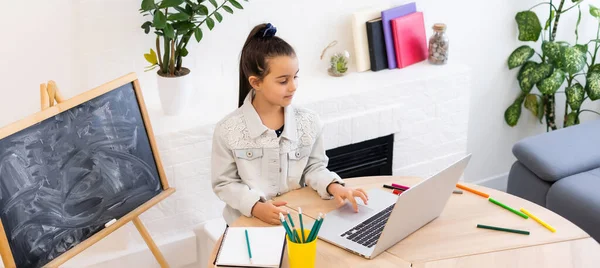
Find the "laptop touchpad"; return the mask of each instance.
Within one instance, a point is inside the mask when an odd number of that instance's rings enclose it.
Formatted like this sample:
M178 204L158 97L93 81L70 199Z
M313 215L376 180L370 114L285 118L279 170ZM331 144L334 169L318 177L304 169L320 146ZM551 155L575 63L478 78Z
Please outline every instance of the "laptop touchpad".
M370 208L359 203L358 206L358 212L355 212L353 207L351 203L347 201L346 200L345 204L338 209L339 214L338 215L348 220L357 221L362 219L366 219L369 216L373 214L373 209ZM363 201L358 201L361 202Z

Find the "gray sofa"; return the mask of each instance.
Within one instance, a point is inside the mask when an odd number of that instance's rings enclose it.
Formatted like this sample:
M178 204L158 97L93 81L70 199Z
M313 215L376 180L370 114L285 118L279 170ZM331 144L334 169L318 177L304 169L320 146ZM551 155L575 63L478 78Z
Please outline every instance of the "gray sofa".
M507 192L536 203L549 209L569 220L581 228L596 240L600 242L600 120L593 121L526 138L515 144L513 148L513 153L518 160L511 167L508 179Z

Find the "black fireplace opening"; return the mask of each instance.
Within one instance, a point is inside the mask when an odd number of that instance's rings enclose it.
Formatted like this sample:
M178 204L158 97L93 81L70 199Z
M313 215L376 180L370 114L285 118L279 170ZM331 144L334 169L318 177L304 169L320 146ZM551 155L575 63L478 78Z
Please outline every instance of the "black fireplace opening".
M357 177L387 175L392 175L393 144L394 134L344 146L326 150L326 154L329 158L328 169L336 173L343 179Z

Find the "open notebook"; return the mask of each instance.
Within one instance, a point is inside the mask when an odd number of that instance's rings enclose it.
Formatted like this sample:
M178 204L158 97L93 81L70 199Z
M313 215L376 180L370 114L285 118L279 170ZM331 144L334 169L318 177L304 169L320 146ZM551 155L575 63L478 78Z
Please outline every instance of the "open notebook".
M223 240L215 261L215 265L219 267L280 267L285 247L285 237L286 231L281 225L274 227L227 227L223 236ZM252 255L252 262L250 262L245 235L245 230L248 230L248 234L249 238Z

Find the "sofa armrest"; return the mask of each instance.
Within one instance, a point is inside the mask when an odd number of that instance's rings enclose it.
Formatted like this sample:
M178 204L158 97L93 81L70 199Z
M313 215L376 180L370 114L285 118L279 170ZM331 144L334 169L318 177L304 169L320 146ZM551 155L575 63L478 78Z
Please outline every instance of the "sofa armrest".
M553 182L565 177L600 167L600 120L596 120L538 135L526 138L516 143L513 147L512 151L516 158L525 166L543 180Z

